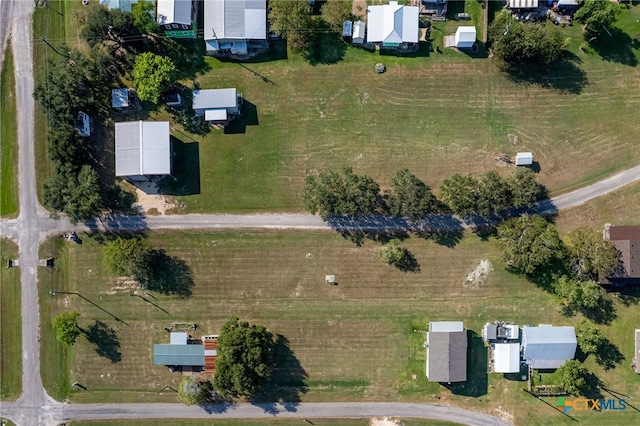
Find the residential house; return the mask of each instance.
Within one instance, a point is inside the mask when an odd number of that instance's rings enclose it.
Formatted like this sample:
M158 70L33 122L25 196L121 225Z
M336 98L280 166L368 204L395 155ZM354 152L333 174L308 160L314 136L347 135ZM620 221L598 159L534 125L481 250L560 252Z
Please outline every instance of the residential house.
M472 49L476 41L476 30L475 26L461 26L457 28L454 38L454 45L457 49L461 49L465 50Z
M204 0L204 38L207 55L221 55L243 57L253 56L268 49L267 32L267 9L266 0Z
M382 48L395 48L405 50L411 48L417 48L419 39L419 21L418 14L419 8L414 6L405 6L399 5L397 1L391 1L388 5L368 6L367 43L376 43Z
M542 324L536 327L534 326L524 326L522 330L522 356L526 363L535 369L556 369L562 366L566 361L574 358L577 346L577 342L574 327L568 326L563 326L557 327L546 324Z
M607 284L615 286L640 285L640 226L614 226L609 224L605 226L605 238L613 243L618 252L619 260L619 266L611 275L600 279L600 284Z
M446 383L463 382L467 380L467 331L464 329L463 322L430 322L426 345L427 356L426 363L426 375L429 381L434 382L442 382Z
M197 0L157 0L157 22L164 31L165 35L172 38L196 38L197 34Z
M119 9L124 12L131 12L133 4L135 4L143 0L100 0L100 5L107 6L109 10ZM144 0L150 2L155 5L155 0Z
M193 102L192 106L197 116L201 117L206 121L216 124L226 124L240 114L240 108L241 98L238 96L235 88L228 88L224 89L216 89L194 90L192 98Z
M115 123L115 175L126 179L132 182L140 182L151 181L153 177L171 175L171 155L169 122L135 121L137 122L123 122Z
M203 371L208 374L214 373L217 356L217 335L203 336L201 341L193 339L185 332L170 332L170 344L154 344L153 349L153 356L154 364L167 366L173 369L184 371L199 372Z

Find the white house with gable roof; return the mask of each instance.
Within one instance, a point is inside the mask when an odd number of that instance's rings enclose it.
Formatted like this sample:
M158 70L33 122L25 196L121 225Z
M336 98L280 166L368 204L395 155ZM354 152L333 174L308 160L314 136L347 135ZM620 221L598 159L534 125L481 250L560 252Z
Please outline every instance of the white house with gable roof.
M367 31L367 43L378 43L382 48L401 48L406 47L411 44L417 44L419 40L419 8L415 6L405 6L399 5L397 1L390 1L389 5L368 6Z

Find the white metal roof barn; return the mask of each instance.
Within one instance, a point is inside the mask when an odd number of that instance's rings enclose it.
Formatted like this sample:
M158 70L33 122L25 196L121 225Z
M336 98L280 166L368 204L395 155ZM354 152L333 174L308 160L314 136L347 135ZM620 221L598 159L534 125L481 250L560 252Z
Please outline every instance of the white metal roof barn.
M160 122L139 121L135 122L121 122L115 124L115 140L116 176L122 177L161 175L169 175L171 171L171 158L169 122Z

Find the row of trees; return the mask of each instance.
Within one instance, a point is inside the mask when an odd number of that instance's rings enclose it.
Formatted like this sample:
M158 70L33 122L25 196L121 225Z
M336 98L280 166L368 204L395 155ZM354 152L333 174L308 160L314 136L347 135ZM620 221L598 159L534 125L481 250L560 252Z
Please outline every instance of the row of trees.
M329 215L359 215L377 212L417 219L423 218L426 214L449 211L462 216L477 214L485 217L509 208L517 208L529 206L539 200L545 193L544 189L536 180L536 176L530 169L516 168L510 176L503 177L494 171L488 171L477 179L470 175L465 176L457 174L445 180L440 188L441 201L436 198L429 187L407 169L400 170L391 180L389 189L380 196L380 186L369 176L355 174L350 167L346 167L341 174L333 170L307 177L303 188L302 197L305 207L313 214L318 213L325 221Z
M236 317L232 317L223 325L218 338L218 356L216 362L216 372L209 383L201 381L195 376L187 377L183 379L178 390L181 400L188 405L205 403L211 400L213 391L223 398L230 396L239 396L251 398L260 392L273 371L272 351L274 343L273 336L264 326L241 321Z

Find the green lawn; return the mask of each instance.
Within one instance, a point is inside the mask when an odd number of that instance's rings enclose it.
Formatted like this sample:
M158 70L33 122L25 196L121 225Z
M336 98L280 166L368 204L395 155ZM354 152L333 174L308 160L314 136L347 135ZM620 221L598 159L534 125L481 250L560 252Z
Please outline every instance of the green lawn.
M83 245L64 245L57 241L40 254L55 254L59 260L54 273L41 270L43 373L46 388L58 398L68 397L74 402L176 401L175 393L165 392L159 396L155 393L167 385L177 388L180 376L152 363L152 344L168 341L166 329L176 322L197 322L196 335L216 333L230 315L265 324L270 330L287 338L290 345L278 351L280 369L268 394L275 399L314 401L418 401L457 405L502 416L523 425L531 415L541 422L555 421L558 413L544 408L521 390L527 384L485 374L487 356L477 336L485 322L498 319L515 321L520 324L551 323L558 325L573 324L577 319L561 317L555 298L518 277L508 274L500 263L494 240L483 241L474 235L465 236L453 249L415 238L403 242L420 264L420 273L404 273L376 259L377 244L356 247L334 233L249 231L247 232L165 232L148 234L149 242L186 261L192 269L195 284L192 298L185 300L162 296L129 297L134 288L128 281L109 276L102 265L100 240L83 235ZM449 388L425 381L423 335L418 331L426 329L429 320L462 320L473 332L470 342L470 376L474 380ZM76 310L82 313L81 327L86 328L99 319L117 336L110 342L111 354L98 355L96 346L81 337L67 357L60 360L59 347L47 322L61 310ZM636 305L625 306L617 300L618 318L604 333L627 356L632 353L630 334L640 318ZM640 386L626 362L606 372L586 362L610 388L633 396L640 392ZM495 267L483 284L465 286L465 278L482 259L489 259ZM89 388L86 392L66 392L51 387L76 381ZM339 284L331 287L324 282L325 274L335 274ZM83 295L48 295L48 291L78 291ZM71 368L68 377L60 369Z
M298 425L302 424L300 419L287 419L280 418L276 419L226 419L206 420L200 419L196 420L178 419L163 419L161 424L169 426L173 425L180 426L195 426L205 424L214 424L218 426L246 426L291 425L295 424ZM130 426L152 424L157 424L158 420L147 420L137 419L135 420L90 421L74 421L67 424L73 425L96 426ZM371 426L370 419L337 419L315 418L307 418L312 424L318 426L328 425L333 426ZM418 419L394 419L398 422L398 426L453 426L455 423L440 421L434 421Z
M10 41L6 45L0 78L0 103L2 107L2 114L0 114L0 217L12 217L18 214L18 201L17 182L14 178L17 173L17 126L13 54Z
M19 267L6 268L8 259L17 259L18 251L17 246L12 242L6 239L0 238L0 332L0 400L14 400L18 398L22 390L21 380L22 376L21 335L21 302L20 271Z

